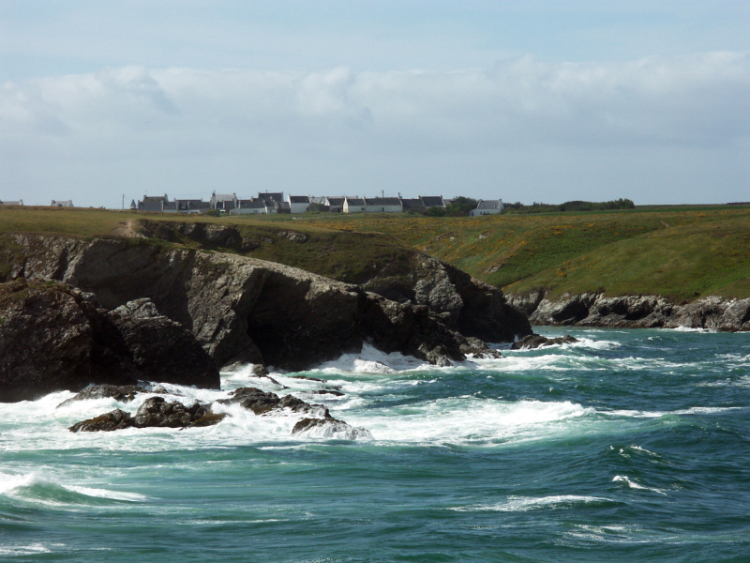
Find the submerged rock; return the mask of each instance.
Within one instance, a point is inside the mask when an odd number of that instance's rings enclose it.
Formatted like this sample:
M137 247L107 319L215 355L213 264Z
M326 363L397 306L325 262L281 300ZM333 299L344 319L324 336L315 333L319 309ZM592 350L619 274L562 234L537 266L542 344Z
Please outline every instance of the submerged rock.
M92 400L106 398L113 398L119 402L129 402L133 400L138 393L144 393L149 391L144 388L136 385L128 385L122 386L106 384L90 386L64 402L59 404L57 408L82 400Z
M110 431L125 429L135 425L133 417L128 413L119 409L116 409L108 413L76 423L68 429L72 432L87 432Z
M304 418L297 422L293 428L292 434L301 434L305 433L321 438L327 438L347 440L362 439L362 438L371 439L372 437L369 431L360 427L354 427L343 421L333 418L326 410L326 416L323 418Z
M511 350L532 349L555 345L575 343L579 340L569 335L561 337L549 338L535 334L524 337L511 346Z

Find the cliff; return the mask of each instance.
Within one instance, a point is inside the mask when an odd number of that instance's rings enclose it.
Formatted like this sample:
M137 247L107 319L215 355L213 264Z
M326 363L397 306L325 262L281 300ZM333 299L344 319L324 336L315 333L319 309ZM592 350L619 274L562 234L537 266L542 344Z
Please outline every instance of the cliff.
M5 257L9 264L8 279L56 280L94 295L103 308L112 310L135 299L148 298L162 314L190 331L219 368L234 362L261 363L292 370L302 370L345 353L359 351L366 342L387 353L399 351L440 365L463 359L467 353L495 353L474 335L491 335L490 340L509 340L532 332L525 317L506 304L500 292L447 267L444 274L424 279L418 290L423 297L413 302L396 302L352 284L340 282L291 267L234 254L178 248L173 245L138 239L103 239L83 240L70 237L26 234L12 234L12 254ZM480 323L473 324L467 313L473 307L483 307ZM220 228L217 236L233 236ZM502 313L492 320L492 312ZM243 244L241 237L235 243Z
M536 325L579 326L614 328L676 328L681 327L732 332L750 330L750 299L728 299L712 296L681 304L659 296L625 296L609 297L602 293L586 293L579 295L566 294L558 298L548 299L541 290L524 296L508 296L508 301L528 314L531 322Z

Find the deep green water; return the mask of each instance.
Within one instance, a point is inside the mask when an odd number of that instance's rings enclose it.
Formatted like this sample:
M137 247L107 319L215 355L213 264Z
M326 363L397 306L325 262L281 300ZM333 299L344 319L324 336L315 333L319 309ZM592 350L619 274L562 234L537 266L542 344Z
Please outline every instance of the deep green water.
M183 430L128 430L117 433L71 434L69 424L119 407L134 412L144 398L128 405L102 399L55 409L71 393L58 393L32 403L0 405L0 561L140 562L145 561L371 562L410 561L632 561L687 562L750 561L750 335L643 330L633 331L569 330L582 344L534 351L506 352L503 359L444 369L417 367L417 363L379 357L399 369L387 370L379 363L348 358L306 375L328 379L326 384L274 375L305 401L324 402L335 416L366 430L356 440L334 440L312 435L290 436L297 416L258 417L233 406L227 419L212 428ZM249 384L278 392L279 387L241 372L224 376L225 390ZM186 400L220 398L224 393L184 389ZM346 396L308 395L305 391L337 386Z

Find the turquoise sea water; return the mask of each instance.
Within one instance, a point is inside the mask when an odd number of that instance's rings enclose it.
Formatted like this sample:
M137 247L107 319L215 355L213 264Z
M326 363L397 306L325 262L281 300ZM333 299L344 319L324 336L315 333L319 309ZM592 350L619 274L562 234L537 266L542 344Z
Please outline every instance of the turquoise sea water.
M230 415L216 427L184 430L128 430L115 433L71 434L66 428L74 422L120 407L134 412L146 396L126 405L103 399L54 408L72 393L58 393L34 402L0 405L0 561L173 561L344 562L437 561L633 561L688 562L750 561L750 335L647 330L623 331L545 329L543 335L570 333L582 340L579 344L533 351L504 352L504 358L437 370L406 358L387 357L370 350L361 358L347 357L305 375L328 380L324 383L292 378L295 374L273 374L288 390L242 371L222 376L225 390L250 385L327 404L333 415L363 429L339 440L319 435L290 435L298 415L258 417L237 407L226 408ZM226 393L176 388L187 402L220 398ZM312 395L309 391L336 387L346 395Z

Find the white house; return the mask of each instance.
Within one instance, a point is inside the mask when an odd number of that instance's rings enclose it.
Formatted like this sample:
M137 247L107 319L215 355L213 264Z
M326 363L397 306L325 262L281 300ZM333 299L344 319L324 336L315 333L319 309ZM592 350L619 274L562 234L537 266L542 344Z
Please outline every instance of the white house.
M296 196L288 195L288 201L290 208L290 213L303 213L307 211L309 207L312 202L310 196Z
M256 198L252 199L244 199L238 200L236 207L228 212L232 215L261 214L269 214L268 204L264 199Z
M400 197L381 197L379 198L365 198L365 212L370 213L403 213L403 205Z
M497 200L479 200L478 204L476 209L471 210L470 216L474 216L498 214L501 213L504 207L501 199Z
M365 199L359 198L350 198L345 196L342 209L343 213L360 213L366 211L366 206Z
M72 201L73 200L58 201L60 200L52 200L50 206L55 207L70 207L70 208L74 207Z

